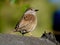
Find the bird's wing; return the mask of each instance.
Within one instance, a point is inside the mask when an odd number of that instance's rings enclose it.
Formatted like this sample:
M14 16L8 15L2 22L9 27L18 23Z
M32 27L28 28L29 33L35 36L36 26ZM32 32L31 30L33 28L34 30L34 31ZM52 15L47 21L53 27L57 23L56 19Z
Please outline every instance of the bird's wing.
M30 25L33 20L34 16L33 16L29 14L28 15L24 15L21 21L17 23L19 24L16 25L16 28L22 28L28 25Z

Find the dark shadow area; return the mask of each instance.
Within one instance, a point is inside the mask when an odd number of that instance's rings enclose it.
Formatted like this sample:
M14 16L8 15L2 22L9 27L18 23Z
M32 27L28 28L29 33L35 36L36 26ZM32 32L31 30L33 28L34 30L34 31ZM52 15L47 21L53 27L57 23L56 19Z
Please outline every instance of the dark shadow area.
M60 35L55 35L56 39L56 40L60 42Z
M53 29L56 31L60 31L60 10L56 10L54 13L53 20Z
M56 31L59 32L60 32L60 9L57 9L53 14L53 29L56 33ZM60 33L55 35L57 40L60 42Z

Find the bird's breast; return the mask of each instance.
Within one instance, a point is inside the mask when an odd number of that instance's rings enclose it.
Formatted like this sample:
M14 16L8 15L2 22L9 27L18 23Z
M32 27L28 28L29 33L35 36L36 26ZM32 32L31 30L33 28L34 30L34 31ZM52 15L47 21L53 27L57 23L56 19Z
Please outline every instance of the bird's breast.
M29 31L33 31L35 28L37 24L37 19L36 15L33 15L29 14L25 16L24 19L26 21L30 23L26 26L26 29Z
M24 20L27 21L33 21L33 23L36 19L36 16L31 14L28 14L24 16Z

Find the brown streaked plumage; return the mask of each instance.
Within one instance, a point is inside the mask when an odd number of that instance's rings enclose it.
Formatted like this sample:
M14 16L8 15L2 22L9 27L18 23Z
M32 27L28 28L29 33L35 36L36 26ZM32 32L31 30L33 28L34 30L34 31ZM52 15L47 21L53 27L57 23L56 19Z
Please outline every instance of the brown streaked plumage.
M24 14L21 20L21 21L18 22L15 28L16 30L14 31L19 32L23 35L30 32L34 30L37 24L37 23L36 11L37 11L39 10L35 10L31 8L29 8Z

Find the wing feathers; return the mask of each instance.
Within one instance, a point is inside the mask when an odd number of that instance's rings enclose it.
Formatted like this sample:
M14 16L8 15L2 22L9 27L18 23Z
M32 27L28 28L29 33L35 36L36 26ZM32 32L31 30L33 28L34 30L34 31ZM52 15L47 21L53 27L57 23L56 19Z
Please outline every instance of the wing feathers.
M24 16L20 22L19 21L15 28L15 29L19 30L18 29L20 30L25 29L31 28L31 24L35 21L35 17L33 15L27 14L29 15L24 15ZM27 27L28 27L29 28L27 28Z

